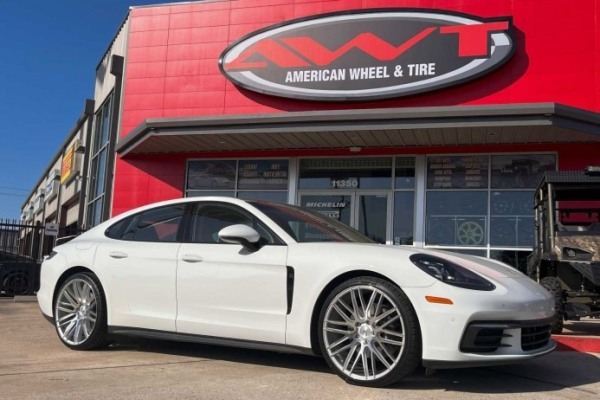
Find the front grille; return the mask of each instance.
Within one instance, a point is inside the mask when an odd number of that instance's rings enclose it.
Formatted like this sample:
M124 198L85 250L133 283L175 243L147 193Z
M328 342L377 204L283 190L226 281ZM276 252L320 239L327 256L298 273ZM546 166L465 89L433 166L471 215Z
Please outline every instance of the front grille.
M467 327L463 335L460 345L460 351L470 353L493 353L504 347L515 347L519 346L518 328L521 333L520 341L522 351L531 351L542 348L548 345L550 341L550 325L552 318L543 320L527 321L475 321L470 323Z
M541 348L547 345L550 339L550 325L541 325L543 326L523 327L521 331L521 348L525 351L529 351Z

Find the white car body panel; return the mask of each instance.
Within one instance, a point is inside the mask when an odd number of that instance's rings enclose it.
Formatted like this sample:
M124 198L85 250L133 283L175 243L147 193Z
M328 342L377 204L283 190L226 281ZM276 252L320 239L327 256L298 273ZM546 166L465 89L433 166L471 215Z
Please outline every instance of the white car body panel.
M94 267L107 293L108 311L108 324L115 326L132 326L143 328L170 331L175 330L175 320L177 312L176 289L176 259L180 245L179 243L164 243L120 241L106 238L97 247Z
M279 343L285 343L285 331L287 311L286 282L286 270L287 246L266 246L253 253L243 250L239 244L210 244L184 243L179 250L177 276L177 332L183 333Z
M460 351L459 346L468 323L482 321L525 321L546 320L554 315L553 297L539 285L516 270L497 261L452 253L410 247L352 243L298 243L284 230L251 205L239 199L214 197L181 199L154 204L128 212L99 226L54 250L59 254L43 262L38 300L42 312L49 317L53 316L53 295L59 279L64 272L76 267L86 268L98 276L106 295L109 326L152 329L160 331L283 344L311 350L311 322L318 298L329 283L341 275L359 270L384 277L401 288L412 303L421 327L423 359L444 362L467 363L516 361L547 353L555 347L552 341L543 348L528 352L521 350L518 328L502 342L512 346L500 348L492 354L475 354ZM163 205L197 201L217 201L236 205L254 214L284 241L286 245L269 245L251 253L236 244L144 243L108 239L103 232L117 221L138 212ZM409 256L416 253L428 254L447 259L480 275L496 286L493 291L481 291L452 286L437 280L411 263ZM287 266L294 268L292 311L287 315ZM453 304L439 304L426 301L425 295L451 299ZM127 252L128 258L115 259L107 255L115 251ZM189 256L198 257L201 262L187 262L182 259Z

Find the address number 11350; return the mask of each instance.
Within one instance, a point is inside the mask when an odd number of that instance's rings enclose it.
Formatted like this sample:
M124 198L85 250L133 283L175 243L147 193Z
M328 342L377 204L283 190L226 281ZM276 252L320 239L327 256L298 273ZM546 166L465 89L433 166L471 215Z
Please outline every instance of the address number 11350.
M341 179L337 180L335 179L331 180L330 186L333 188L341 188L354 189L358 188L359 184L358 178L349 178L345 179Z

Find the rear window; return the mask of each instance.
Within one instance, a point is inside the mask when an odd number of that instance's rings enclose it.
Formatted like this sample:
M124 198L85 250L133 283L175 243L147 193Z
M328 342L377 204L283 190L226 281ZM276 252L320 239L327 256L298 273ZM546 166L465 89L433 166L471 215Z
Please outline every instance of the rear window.
M143 212L126 218L116 223L106 230L106 236L113 239L147 242L176 242L179 228L185 209L186 204L181 204L170 206L162 207L149 210Z

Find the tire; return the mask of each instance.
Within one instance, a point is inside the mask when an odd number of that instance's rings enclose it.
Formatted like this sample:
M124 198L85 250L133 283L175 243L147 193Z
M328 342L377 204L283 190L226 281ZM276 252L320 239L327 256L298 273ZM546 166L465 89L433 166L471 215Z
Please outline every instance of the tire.
M87 350L100 348L107 345L107 325L104 293L96 275L85 272L72 275L64 282L56 294L54 308L54 322L57 333L61 341L68 347L75 350Z
M350 279L336 287L327 297L319 315L318 336L320 349L326 361L334 372L349 383L366 386L379 387L390 385L411 374L421 363L421 335L417 316L409 300L401 289L387 281L369 276Z
M29 281L26 273L20 272L14 272L5 278L3 284L4 290L7 297L13 297L19 295L25 295L29 294Z
M564 309L564 305L562 291L562 287L560 282L558 278L554 277L546 277L541 279L540 284L552 294L554 298L555 302L555 308L556 312L554 321L552 322L551 329L551 334L558 334L562 333L563 329Z

